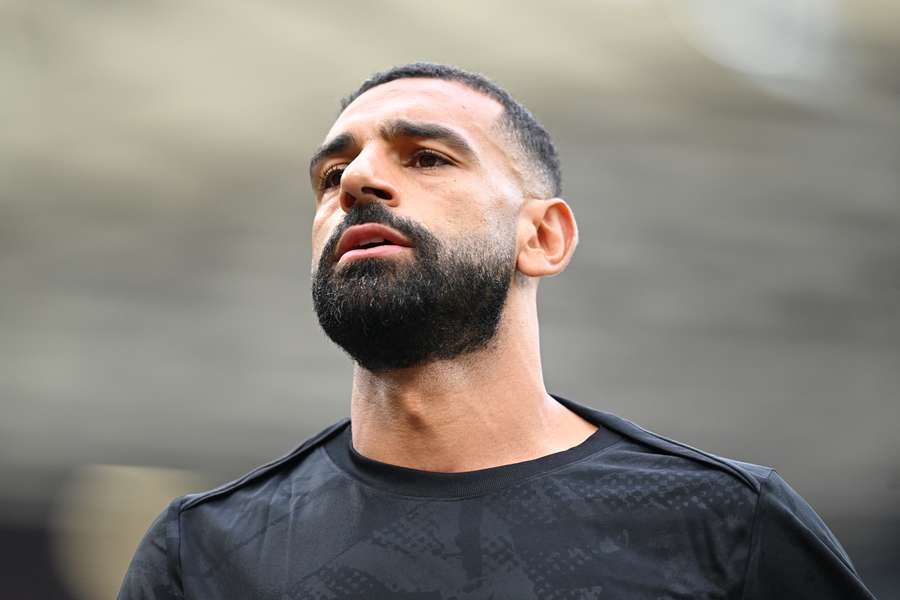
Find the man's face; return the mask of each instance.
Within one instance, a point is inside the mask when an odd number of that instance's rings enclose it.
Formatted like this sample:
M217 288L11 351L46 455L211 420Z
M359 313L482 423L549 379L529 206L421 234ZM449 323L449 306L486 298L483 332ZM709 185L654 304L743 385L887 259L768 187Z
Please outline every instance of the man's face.
M324 331L362 366L374 371L408 367L453 357L482 348L493 338L516 266L516 217L521 197L519 180L509 158L507 138L499 133L496 123L503 110L499 103L460 84L434 79L402 79L375 87L357 98L338 118L310 167L317 207L312 233L314 306Z

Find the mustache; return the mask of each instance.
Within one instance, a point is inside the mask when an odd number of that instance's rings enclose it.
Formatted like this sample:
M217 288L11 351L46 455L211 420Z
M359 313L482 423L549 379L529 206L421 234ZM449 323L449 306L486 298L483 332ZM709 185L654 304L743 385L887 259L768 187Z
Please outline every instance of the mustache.
M334 230L323 250L320 262L320 268L333 265L336 261L335 255L336 249L341 237L347 229L353 226L370 223L381 224L392 228L406 236L413 246L412 250L418 253L421 248L432 248L438 243L437 238L423 226L410 219L397 216L380 203L373 202L357 203L353 205L339 225Z

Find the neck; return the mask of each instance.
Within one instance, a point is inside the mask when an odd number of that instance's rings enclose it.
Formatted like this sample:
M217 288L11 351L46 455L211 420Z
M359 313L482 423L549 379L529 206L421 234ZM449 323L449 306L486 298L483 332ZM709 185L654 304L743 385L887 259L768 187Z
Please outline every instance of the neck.
M571 412L547 394L542 377L535 303L527 298L528 290L510 293L496 336L488 348L453 360L434 362L424 366L375 374L356 365L351 402L352 439L354 448L362 455L385 463L428 471L463 472L529 460L573 447L595 432L597 427Z

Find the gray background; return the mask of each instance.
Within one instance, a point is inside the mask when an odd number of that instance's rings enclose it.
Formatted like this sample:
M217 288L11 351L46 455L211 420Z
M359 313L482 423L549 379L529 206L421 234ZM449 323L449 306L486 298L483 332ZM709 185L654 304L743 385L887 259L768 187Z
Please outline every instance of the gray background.
M636 421L649 429L722 455L776 467L828 522L879 598L900 598L900 444L896 433L900 411L900 8L873 1L624 2L309 3L270 1L43 2L9 0L0 5L0 390L0 574L21 598L91 597L90 585L72 581L65 522L104 522L110 493L87 474L97 465L179 469L192 483L155 486L159 498L230 478L287 450L347 413L351 364L318 330L308 294L312 209L305 162L336 116L338 99L374 71L414 59L447 62L489 74L529 107L555 135L564 168L564 192L580 225L581 242L570 270L540 286L543 366L550 391ZM83 548L110 582L120 581L122 568L102 559L103 542ZM122 516L141 532L165 501L153 499L147 511ZM113 476L110 490L132 489Z

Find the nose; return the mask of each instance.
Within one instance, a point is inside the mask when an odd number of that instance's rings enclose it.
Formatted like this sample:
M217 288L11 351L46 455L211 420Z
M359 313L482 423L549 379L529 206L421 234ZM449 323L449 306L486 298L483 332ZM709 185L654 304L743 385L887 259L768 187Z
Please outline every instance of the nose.
M397 197L397 191L384 177L385 165L380 165L377 157L370 154L361 153L347 166L341 175L340 184L340 206L346 213L358 202L370 202L377 201L386 202L392 205L396 203Z

